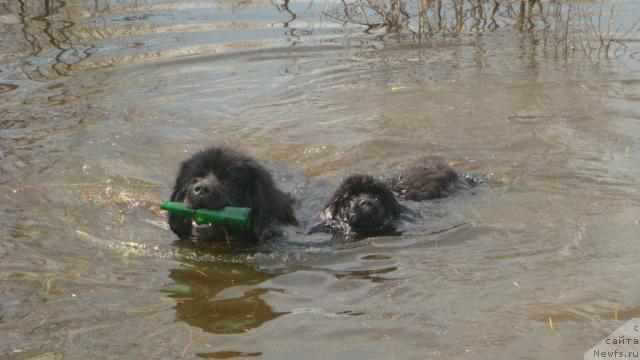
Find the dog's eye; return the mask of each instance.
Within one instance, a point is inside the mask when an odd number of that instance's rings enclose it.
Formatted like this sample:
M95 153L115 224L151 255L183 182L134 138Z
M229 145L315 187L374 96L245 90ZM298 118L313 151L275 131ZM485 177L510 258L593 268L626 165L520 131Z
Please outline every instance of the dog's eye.
M241 166L236 166L228 169L228 171L227 176L228 176L235 179L240 178L246 178L248 175L247 169L245 167Z

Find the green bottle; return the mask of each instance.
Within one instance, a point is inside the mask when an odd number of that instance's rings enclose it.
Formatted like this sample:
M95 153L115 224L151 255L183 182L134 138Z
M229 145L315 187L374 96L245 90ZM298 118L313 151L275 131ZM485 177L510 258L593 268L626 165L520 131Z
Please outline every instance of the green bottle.
M185 207L182 202L162 201L160 208L184 217L191 218L198 224L214 224L223 226L228 229L240 232L248 232L250 225L250 208L232 207L226 207L220 210L200 209L192 209Z

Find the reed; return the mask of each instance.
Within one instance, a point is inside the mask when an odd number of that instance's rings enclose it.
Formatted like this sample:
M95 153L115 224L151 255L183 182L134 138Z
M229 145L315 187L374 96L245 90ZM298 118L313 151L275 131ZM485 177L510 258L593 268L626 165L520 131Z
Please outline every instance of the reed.
M365 32L380 35L410 33L416 41L421 41L439 35L492 32L500 30L509 30L525 33L539 35L545 46L552 46L560 50L566 55L580 50L586 56L605 56L618 55L626 51L625 40L633 39L640 31L640 17L632 23L618 21L618 15L624 4L623 0L598 2L585 1L555 0L544 1L540 0L330 0L324 12L324 16L344 24L363 26Z

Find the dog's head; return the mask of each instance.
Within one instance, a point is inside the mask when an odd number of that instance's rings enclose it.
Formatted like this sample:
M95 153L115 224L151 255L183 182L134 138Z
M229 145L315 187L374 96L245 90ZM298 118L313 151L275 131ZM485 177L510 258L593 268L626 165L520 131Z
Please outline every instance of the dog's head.
M327 204L321 214L322 222L312 227L312 232L327 230L337 230L347 234L354 233L366 234L389 230L393 227L395 222L403 212L404 208L397 200L386 184L368 175L352 175L344 180Z
M202 158L195 157L186 161L183 165L181 172L184 181L179 181L179 186L175 190L183 200L186 206L195 209L203 208L210 209L220 209L227 206L248 207L253 206L254 191L257 186L255 178L256 167L248 161L234 162L227 162L219 158Z
M189 208L221 209L228 206L239 207L248 207L252 209L252 235L259 237L263 227L274 221L284 223L295 223L289 197L277 189L268 171L255 161L245 155L224 147L214 147L197 153L182 163L171 197L171 201L181 201ZM169 214L169 220L171 228L180 238L188 238L194 236L200 239L222 238L224 234L220 227L205 225L196 225L190 220L174 214Z

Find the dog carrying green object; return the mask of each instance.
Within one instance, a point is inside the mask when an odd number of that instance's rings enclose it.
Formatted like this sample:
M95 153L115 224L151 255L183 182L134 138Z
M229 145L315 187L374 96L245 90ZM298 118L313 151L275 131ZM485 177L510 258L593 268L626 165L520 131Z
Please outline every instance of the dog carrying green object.
M210 224L219 225L231 230L242 232L247 232L250 227L250 217L251 209L238 207L226 207L220 210L200 209L192 209L188 208L181 202L162 201L160 208L181 216L193 219L198 224Z

